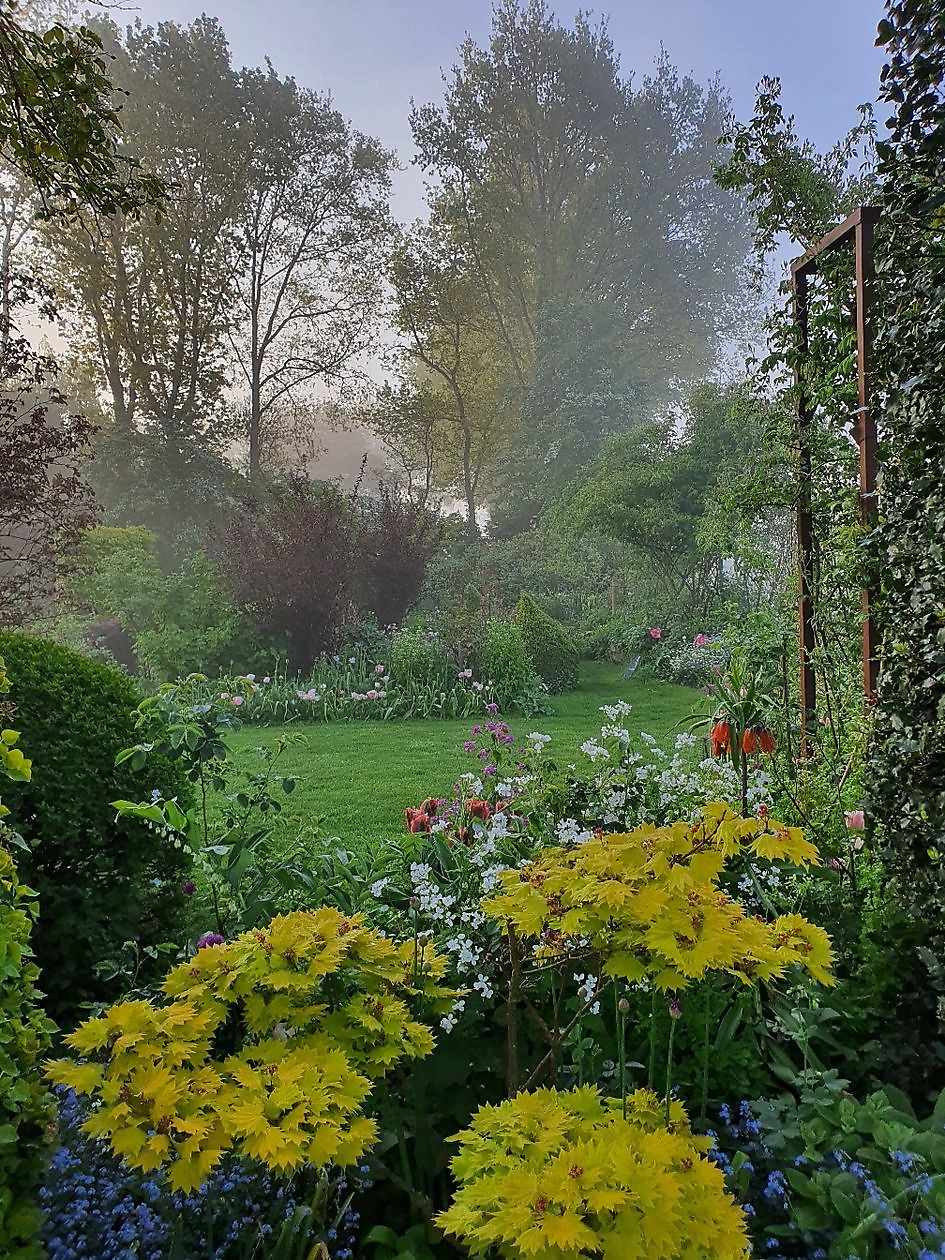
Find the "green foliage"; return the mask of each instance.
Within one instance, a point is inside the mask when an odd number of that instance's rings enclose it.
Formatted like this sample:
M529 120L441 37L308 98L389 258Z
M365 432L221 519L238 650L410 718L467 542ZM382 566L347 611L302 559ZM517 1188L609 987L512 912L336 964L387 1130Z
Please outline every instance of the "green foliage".
M34 1198L45 1161L48 1128L53 1116L52 1100L40 1074L40 1064L51 1043L53 1027L42 1010L42 995L38 989L39 969L34 963L30 937L37 913L35 893L20 882L10 847L16 839L10 829L0 822L0 1249L9 1260L37 1260L43 1254L38 1244L39 1213Z
M246 654L250 637L244 620L227 597L221 577L203 552L183 556L174 568L160 563L157 536L143 527L101 527L90 530L83 538L69 585L70 601L95 622L113 618L131 638L138 667L148 677L161 683L200 670L213 671Z
M877 610L883 632L879 705L868 775L869 815L882 836L904 906L933 933L928 941L934 953L941 953L945 886L942 839L945 828L945 615L941 578L945 563L945 485L941 473L945 447L941 419L945 398L945 363L940 347L945 333L945 253L943 249L942 188L945 177L945 101L937 87L945 76L945 14L928 0L891 0L879 32L889 60L883 74L882 97L892 110L891 135L878 146L883 216L877 263L881 307L877 343L885 403L882 417L882 496L880 522L867 544L879 590Z
M707 384L690 391L685 427L678 435L669 422L650 420L603 442L595 458L580 471L556 503L552 515L563 535L602 540L630 549L637 567L663 597L649 612L662 611L650 624L660 624L667 616L704 623L714 602L727 598L748 599L758 588L765 548L758 545L771 529L743 506L745 477L771 474L762 455L766 410L744 386L721 387ZM644 602L632 590L628 602L638 605ZM733 572L727 572L723 562L734 557ZM741 546L747 536L756 540L753 548Z
M304 903L313 886L307 871L294 860L300 827L298 818L282 817L297 781L281 771L282 756L291 746L306 743L301 733L281 734L274 748L255 749L255 768L237 770L231 759L226 737L242 725L237 714L253 685L248 678L239 679L233 695L208 695L199 674L177 684L168 684L139 704L134 727L140 741L118 753L117 764L142 769L153 762L175 762L181 775L193 786L196 800L191 809L182 808L179 798L156 790L147 801L116 800L111 803L121 816L150 824L190 853L195 867L209 891L209 907L217 933L230 933L263 924L280 910ZM274 856L272 842L275 830L285 820L287 833ZM223 804L211 809L211 793Z
M449 675L450 665L444 647L437 637L427 631L422 624L415 623L398 630L391 641L389 650L390 674L392 680L406 687L418 687L445 686Z
M586 650L592 658L615 662L628 662L640 656L647 630L636 615L624 609L619 609L603 620L597 619L586 629Z
M7 1260L39 1260L43 1253L38 1242L39 1212L34 1200L45 1161L46 1134L53 1117L52 1101L40 1074L40 1061L50 1046L53 1027L42 1010L42 996L37 987L39 971L33 960L30 937L37 912L35 893L20 881L11 848L24 842L4 823L0 821L0 1245ZM30 781L30 763L15 747L19 733L5 729L0 736L0 776L22 783ZM3 661L0 656L0 696L10 691ZM0 816L7 812L0 804Z
M176 925L182 901L179 883L185 868L185 856L145 822L117 820L110 800L148 794L154 787L187 806L191 797L187 782L167 758L158 757L145 773L115 763L116 756L133 738L133 712L140 698L127 677L46 640L0 631L0 648L16 681L17 720L28 730L38 773L31 782L18 785L14 796L19 828L30 849L20 862L24 874L40 896L40 914L35 946L53 1016L67 1024L84 1001L106 997L110 989L95 978L94 965L134 937L146 944L163 941Z
M438 610L448 621L452 615L512 613L521 591L528 590L550 614L569 625L583 616L588 608L600 606L610 593L611 583L625 584L626 550L596 538L580 539L540 524L510 538L485 537L474 541L453 538L435 554L428 567L423 595L426 608Z
M817 1240L828 1260L880 1260L892 1254L921 1259L939 1253L945 1207L945 1094L939 1096L931 1112L919 1120L906 1095L888 1086L859 1100L847 1090L848 1083L833 1072L818 1074L809 1071L797 1080L797 1099L790 1095L753 1103L765 1165L762 1174L775 1167L778 1185L769 1176L767 1212L779 1198L788 1221L773 1220L768 1232L788 1255L810 1255L811 1240ZM754 1170L751 1162L735 1155L733 1178L744 1196Z
M548 711L543 697L544 688L533 666L520 629L512 620L493 618L489 622L482 640L477 649L476 660L479 673L493 693L500 708L504 711L517 711L527 715Z
M218 452L198 441L181 439L170 445L159 433L125 429L117 424L103 423L93 441L94 456L86 471L107 525L141 527L153 531L159 540L161 562L171 567L181 555L189 554L204 545L209 534L231 508L234 495L246 486L244 480Z
M443 228L453 252L448 284L425 285L429 306L440 312L446 352L440 361L446 372L459 363L472 450L469 470L481 503L487 485L492 519L502 533L526 529L547 502L597 451L606 435L631 429L644 415L663 409L675 383L703 373L732 325L744 254L744 223L738 203L711 181L712 155L729 104L717 84L699 85L661 57L650 75L631 81L622 74L606 21L594 23L583 13L566 26L544 0L513 0L495 7L486 43L464 42L439 103L417 104L410 117L419 162L431 182L431 222ZM435 435L458 410L446 380L428 413ZM449 459L460 445L455 433L439 437ZM435 441L426 447L436 471L442 459ZM683 242L673 226L682 220L694 226ZM641 282L640 259L647 258L647 281Z
M418 1224L409 1228L401 1234L385 1225L374 1226L363 1239L366 1245L373 1247L371 1260L436 1260L435 1252L431 1249L438 1237L431 1227L426 1224Z
M163 191L161 183L151 175L142 174L139 163L122 151L120 122L112 83L106 74L102 40L85 26L73 31L57 21L43 34L27 29L17 21L16 4L5 4L0 11L0 59L3 65L3 90L0 94L0 143L5 157L24 174L37 189L46 218L88 207L103 215L136 211L143 205L154 202Z
M571 690L577 685L579 656L572 637L562 624L546 613L527 592L522 591L513 619L520 632L534 668L551 693Z
M870 106L860 107L861 121L827 153L821 154L810 141L802 141L795 131L794 120L783 113L780 80L766 76L758 84L754 115L747 125L730 116L722 140L728 152L714 175L723 187L746 194L755 222L754 244L760 261L772 250L783 232L807 249L857 205L869 200L869 176L863 177L863 167L868 165L875 130Z

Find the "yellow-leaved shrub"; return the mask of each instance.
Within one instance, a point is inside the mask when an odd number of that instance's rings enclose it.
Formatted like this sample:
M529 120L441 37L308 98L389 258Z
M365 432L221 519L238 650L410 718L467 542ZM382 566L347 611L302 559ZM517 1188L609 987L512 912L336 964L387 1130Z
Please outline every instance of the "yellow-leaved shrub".
M84 1127L91 1136L105 1140L128 1164L145 1172L165 1168L172 1188L187 1192L201 1185L227 1151L251 1157L278 1171L354 1163L376 1139L376 1123L362 1112L374 1081L400 1059L427 1056L435 1043L428 1027L414 1017L410 1005L423 998L437 1011L448 1010L452 994L439 983L446 964L428 948L416 952L413 941L399 946L365 925L363 919L328 907L278 916L266 927L199 950L193 959L174 968L163 983L165 1002L128 1001L115 1004L103 1016L87 1020L66 1041L82 1057L51 1062L47 1069L50 1080L95 1100Z
M740 854L804 866L819 863L817 852L800 831L768 819L743 818L723 804L709 804L698 822L678 822L667 826L644 825L627 834L603 835L571 849L547 848L526 866L500 873L501 890L482 904L488 915L513 926L522 937L535 939L537 957L553 961L579 947L600 954L606 974L635 982L646 979L662 990L677 990L713 971L727 972L747 984L781 975L791 964L800 964L818 982L830 985L831 944L825 931L798 915L784 915L770 922L750 915L718 886L725 862Z
M605 1260L743 1260L749 1253L743 1213L726 1192L722 1172L704 1155L712 1140L692 1135L682 1104L672 1103L668 1128L664 1123L664 1103L648 1090L629 1095L624 1119L620 1100L603 1098L592 1086L563 1092L548 1088L521 1094L499 1105L481 1107L469 1128L455 1139L461 1147L450 1163L459 1188L450 1207L436 1221L445 1232L461 1238L472 1256L496 1255L513 1260L572 1260L595 1255Z

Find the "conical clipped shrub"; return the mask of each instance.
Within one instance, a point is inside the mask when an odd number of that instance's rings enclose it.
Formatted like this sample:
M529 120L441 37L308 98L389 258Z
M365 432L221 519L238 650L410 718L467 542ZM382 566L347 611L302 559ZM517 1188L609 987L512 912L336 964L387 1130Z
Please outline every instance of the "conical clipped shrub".
M552 693L572 690L577 685L579 656L570 634L562 624L541 609L531 595L522 591L513 618L520 632L536 672Z

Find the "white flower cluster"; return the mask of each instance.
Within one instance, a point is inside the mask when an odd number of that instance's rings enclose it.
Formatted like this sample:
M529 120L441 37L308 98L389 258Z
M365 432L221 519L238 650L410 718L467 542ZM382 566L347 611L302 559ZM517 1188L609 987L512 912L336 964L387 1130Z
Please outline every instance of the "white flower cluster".
M507 867L498 856L498 842L513 834L506 813L494 813L487 823L473 822L469 846L457 850L457 860L463 861L465 868L453 885L459 892L445 892L428 862L413 862L410 867L411 894L416 898L418 915L435 927L440 948L447 954L459 982L489 1002L495 995L495 981L487 934L487 919L480 905L482 899L497 888L500 875ZM460 998L439 1022L446 1033L452 1031L465 1007L465 1000Z
M782 891L788 892L787 884L780 870L774 865L764 867L751 863L747 872L736 882L742 903L752 910L767 910L766 900Z
M610 759L610 752L595 740L590 739L581 744L581 751L593 762Z
M729 760L708 757L696 762L691 752L699 742L690 732L676 735L672 752L668 754L651 734L642 731L638 741L639 752L634 749L624 727L613 724L620 705L602 706L602 711L612 721L602 727L599 740L587 740L581 749L597 767L590 789L585 820L596 819L608 826L630 829L643 822L665 823L679 819L695 819L706 800L721 800L736 804L740 802L741 786L739 773ZM767 800L770 792L770 777L763 771L753 767L749 772L748 799L752 806Z
M565 818L558 821L555 827L555 835L560 844L566 847L585 843L592 838L593 833L582 826L579 822L572 818Z
M598 984L597 976L593 974L577 974L574 978L578 985L578 995L582 1003L591 1002L597 992ZM595 1015L600 1012L600 1001L594 1001L589 1008L589 1013Z
M440 1024L446 1033L450 1033L453 1029L458 1021L460 1015L465 1008L465 999L460 998L454 1002L451 1011L440 1019Z
M612 722L616 722L619 718L628 716L632 710L632 705L625 701L621 700L612 705L605 705L600 707L600 711Z

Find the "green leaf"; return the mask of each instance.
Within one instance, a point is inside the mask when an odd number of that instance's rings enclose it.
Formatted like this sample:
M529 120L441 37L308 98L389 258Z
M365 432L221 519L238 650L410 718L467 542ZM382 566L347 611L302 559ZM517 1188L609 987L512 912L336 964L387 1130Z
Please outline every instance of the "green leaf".
M829 1189L831 1201L844 1221L849 1224L855 1224L861 1217L861 1198L857 1181L853 1174L848 1172L840 1172L831 1181Z
M399 1236L389 1227L382 1225L377 1225L372 1228L370 1232L366 1235L365 1241L369 1243L375 1243L391 1247L396 1246L399 1242Z

